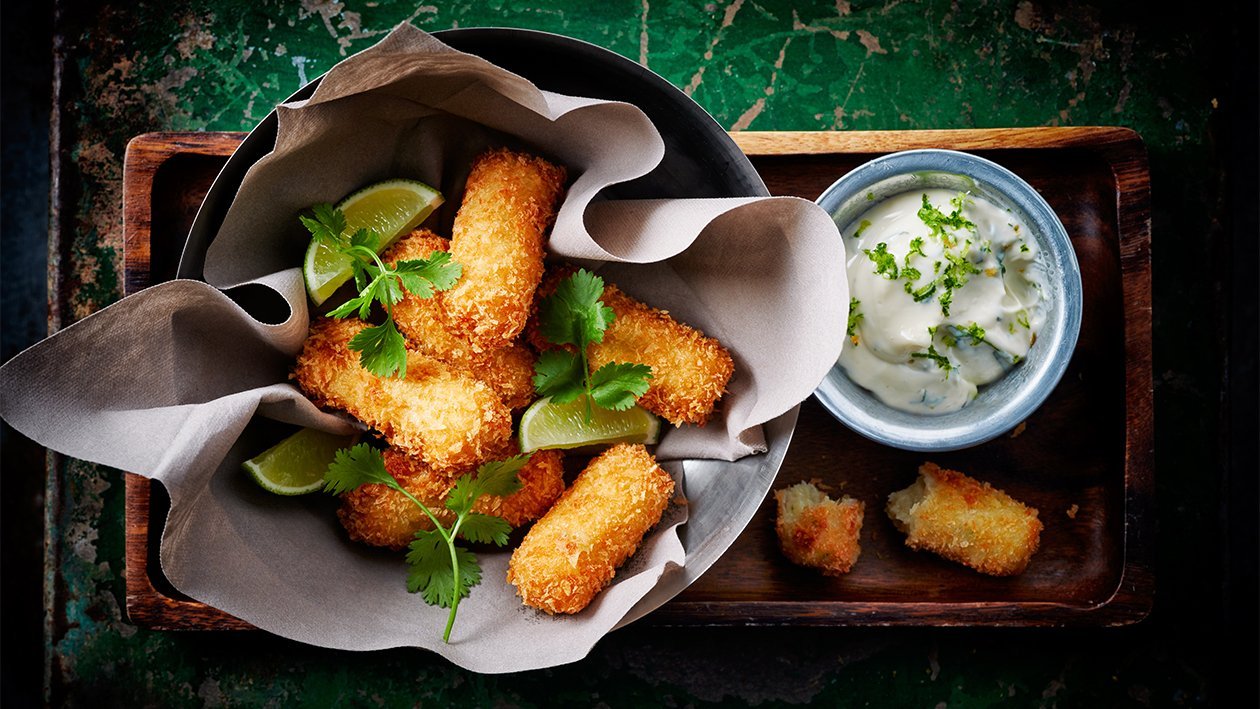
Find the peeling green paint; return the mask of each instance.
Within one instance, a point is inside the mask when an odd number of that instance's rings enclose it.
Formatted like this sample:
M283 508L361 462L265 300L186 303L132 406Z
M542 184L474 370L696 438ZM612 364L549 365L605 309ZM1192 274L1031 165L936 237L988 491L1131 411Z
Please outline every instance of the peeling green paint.
M1117 9L1024 2L804 2L612 0L595 4L508 0L435 3L317 0L198 0L182 3L109 3L64 13L72 96L62 108L75 133L68 173L78 191L71 232L64 235L62 322L71 322L121 297L121 160L128 138L150 130L248 130L279 101L347 55L369 46L402 20L427 30L488 25L534 28L576 36L644 63L693 96L725 126L761 130L845 130L1110 124L1136 127L1148 142L1159 199L1155 207L1157 320L1182 323L1178 342L1217 343L1212 322L1201 317L1212 259L1169 260L1180 248L1211 250L1221 197L1212 150L1216 84L1203 78L1218 66L1209 22L1126 16ZM811 701L829 705L1000 706L1210 702L1213 668L1192 645L1205 637L1194 625L1220 602L1187 585L1161 588L1163 640L1148 626L1104 633L1012 634L890 631L632 628L612 635L579 665L506 677L468 675L419 650L348 654L309 648L261 634L164 633L134 628L122 615L122 483L119 471L68 460L59 470L61 509L49 533L60 585L57 628L47 649L55 666L52 697L72 704L388 706L417 703L445 706L546 706L567 701L625 706L686 706L725 702L775 704ZM1218 489L1185 471L1215 444L1209 419L1220 351L1212 345L1189 349L1165 335L1155 341L1159 401L1164 410L1191 412L1159 421L1161 439L1160 514L1179 534L1160 547L1164 566L1201 579L1219 573L1199 548L1213 541Z

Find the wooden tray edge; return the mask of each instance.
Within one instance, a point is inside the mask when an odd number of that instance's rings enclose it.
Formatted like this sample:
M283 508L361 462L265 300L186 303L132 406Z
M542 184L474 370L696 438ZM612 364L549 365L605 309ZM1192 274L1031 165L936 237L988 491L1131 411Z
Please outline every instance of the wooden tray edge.
M163 164L179 154L230 156L246 133L149 133L136 136L128 143L124 157L123 206L124 230L124 296L137 292L151 284L150 256L152 213L150 200L154 178ZM155 589L148 572L148 531L151 480L135 473L124 473L124 514L125 536L124 555L125 609L129 619L136 625L157 630L252 630L253 626L211 606L195 601L171 598Z
M1106 600L1090 606L1033 602L919 603L835 603L820 610L816 603L766 601L716 604L674 601L653 612L648 621L658 625L945 626L1119 626L1135 624L1148 616L1154 604L1153 370L1151 336L1150 181L1146 149L1138 132L1122 127L1039 127L1019 128L894 131L802 132L750 131L729 133L740 148L749 156L800 155L892 151L947 146L961 150L1045 149L1078 147L1098 150L1111 166L1117 181L1117 213L1125 318L1126 398L1145 406L1126 406L1125 519L1123 568L1115 592ZM229 156L246 136L243 132L145 133L130 140L124 161L124 296L149 286L151 211L147 197L160 164L182 153ZM135 624L162 630L241 630L255 627L205 603L169 598L155 589L148 575L149 479L127 472L125 484L126 564L126 613ZM783 611L766 618L766 607ZM1150 529L1143 530L1141 519L1149 520ZM946 610L952 618L938 617Z

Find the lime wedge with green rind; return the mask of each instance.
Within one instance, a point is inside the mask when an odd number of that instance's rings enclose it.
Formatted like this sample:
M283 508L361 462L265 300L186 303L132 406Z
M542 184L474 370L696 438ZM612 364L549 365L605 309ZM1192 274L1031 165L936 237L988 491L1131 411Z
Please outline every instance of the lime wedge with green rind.
M245 462L242 466L260 486L272 493L289 496L306 494L321 489L325 473L335 457L336 451L354 445L358 440L359 434L339 435L309 428L303 428L257 456Z
M427 184L411 179L391 179L360 189L335 206L345 214L348 235L363 227L383 236L383 240L377 247L378 254L424 221L443 201L442 195ZM313 238L307 250L304 262L303 273L308 293L314 305L320 305L353 275L351 257L341 254L322 241Z
M538 400L528 408L522 416L519 431L519 441L522 452L556 448L568 449L597 444L630 443L655 444L659 439L661 424L656 416L636 405L624 411L613 411L594 406L590 407L590 418L588 422L586 401L584 396L566 404L554 404L549 397Z

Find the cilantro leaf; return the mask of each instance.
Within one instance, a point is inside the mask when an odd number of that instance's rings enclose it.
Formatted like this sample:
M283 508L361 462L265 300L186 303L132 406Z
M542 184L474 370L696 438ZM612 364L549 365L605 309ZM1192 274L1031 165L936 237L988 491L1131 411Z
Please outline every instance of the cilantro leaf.
M955 368L953 364L948 357L937 352L933 344L929 346L928 350L924 352L911 353L911 357L918 359L930 359L941 369L947 373Z
M849 312L847 324L846 334L851 337L856 337L855 330L864 318L864 315L857 310L860 305L860 300L851 297L849 308Z
M576 354L563 350L547 350L540 355L535 365L534 386L539 396L549 396L557 403L569 403L585 392L585 383L586 373L584 360Z
M406 560L409 565L407 587L411 593L421 593L428 604L454 610L459 600L469 596L472 587L480 582L481 572L476 555L465 549L450 546L437 530L421 530L410 544ZM452 548L458 565L458 582L455 577L455 568L451 563Z
M875 273L883 277L888 280L895 280L898 276L899 270L896 264L896 259L894 255L887 250L887 244L883 242L879 242L874 250L868 249L863 250L868 257L876 266Z
M343 233L347 227L345 218L343 213L327 203L322 203L312 206L313 217L299 216L301 222L315 238L333 246L344 242Z
M922 194L922 208L916 213L919 218L931 231L931 236L940 239L945 246L952 247L956 244L955 239L945 230L948 228L956 230L963 229L976 230L975 224L961 215L965 202L964 195L960 194L950 200L954 210L947 216L933 205L926 194Z
M555 291L541 301L539 318L541 334L550 342L559 345L571 345L582 347L591 342L602 342L604 332L615 318L614 312L600 301L604 288L603 279L581 268L574 274L560 282Z
M351 237L350 242L351 246L362 247L376 251L379 239L376 233L365 228L359 228Z
M496 516L471 512L464 516L459 528L460 535L467 540L477 543L493 543L500 547L507 544L512 527L503 519Z
M392 268L384 264L377 253L383 240L380 234L370 229L360 228L347 238L344 234L347 224L344 212L324 202L311 207L312 216L299 215L299 219L313 236L349 259L358 294L326 314L331 318L344 318L356 313L360 319L366 320L371 316L373 303L381 303L387 315L383 324L365 329L350 342L351 349L359 351L361 365L381 377L406 376L406 354L404 340L394 324L392 307L403 299L408 291L420 298L431 298L435 292L451 288L462 274L462 267L446 252L434 251L428 259L399 261Z
M507 496L520 489L521 485L515 474L530 460L530 454L523 454L500 461L494 461L483 464L478 469L475 477L471 474L466 474L460 477L448 493L445 504L447 508L459 515L470 512L478 499L484 495Z
M412 274L428 281L433 289L439 291L451 289L462 275L462 265L454 261L450 253L446 251L434 250L427 259L399 261L395 265L395 269L401 274Z
M388 308L402 300L404 293L398 278L388 277L378 277L369 284L368 290L372 300L380 303Z
M918 254L918 255L926 258L927 255L923 249L924 241L922 237L914 237L909 244L910 249L905 258L905 263L908 267L911 255Z
M365 484L379 483L398 489L399 485L386 469L381 452L367 443L361 443L351 448L338 450L324 477L324 490L333 494L340 494L351 491Z
M350 299L333 310L328 312L326 316L334 318L341 319L364 309L370 309L371 303L371 298L361 296ZM360 315L361 318L366 316Z
M482 494L504 497L518 491L521 487L521 483L517 477L517 473L527 464L531 457L531 453L525 453L500 461L492 461L481 465L478 469L476 478L482 489Z
M931 298L936 291L937 285L934 280L917 289L913 289L910 283L905 283L905 292L911 295L915 302L923 302Z
M641 364L609 362L600 368L590 376L590 395L596 404L603 408L616 411L626 410L634 405L636 399L647 392L652 374L651 367Z
M583 394L587 396L586 416L589 423L592 402L606 409L620 411L633 406L636 399L647 391L651 370L647 365L627 363L610 363L591 373L586 351L590 343L602 343L607 327L615 321L615 312L601 301L605 289L603 280L583 268L558 283L553 293L541 301L539 308L539 330L545 339L556 345L572 345L576 351L549 350L541 355L535 365L534 385L539 396L550 396L554 402L561 404L573 401Z
M405 376L407 365L407 353L404 339L392 319L388 319L384 324L363 329L352 338L349 344L350 349L360 352L360 364L378 377L391 377L397 372L400 379Z

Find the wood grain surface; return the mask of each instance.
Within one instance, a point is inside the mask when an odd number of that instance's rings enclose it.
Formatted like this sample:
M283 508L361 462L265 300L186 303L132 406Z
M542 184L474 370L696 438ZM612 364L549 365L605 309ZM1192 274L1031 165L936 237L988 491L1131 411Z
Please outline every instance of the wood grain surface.
M788 563L777 550L771 496L728 552L704 576L646 620L662 624L899 625L1116 625L1136 622L1148 614L1154 601L1154 517L1149 180L1145 150L1137 134L1122 128L1059 128L803 133L732 133L775 194L814 199L832 182L861 163L892 151L931 147L972 151L1010 168L1037 188L1063 220L1080 262L1085 292L1082 332L1070 368L1049 400L1027 420L1024 430L968 450L931 456L931 460L990 482L1038 509L1045 526L1041 549L1023 575L1005 579L987 578L928 554L908 551L882 509L888 493L909 485L925 456L876 445L846 429L811 399L806 401L775 489L806 479L867 503L861 558L850 575L832 579ZM171 276L190 221L215 175L244 133L165 133L140 136L129 144L125 166L126 285L128 294ZM156 549L167 504L160 487L130 473L126 482L126 606L133 623L160 629L240 629L250 625L179 594L161 575Z

